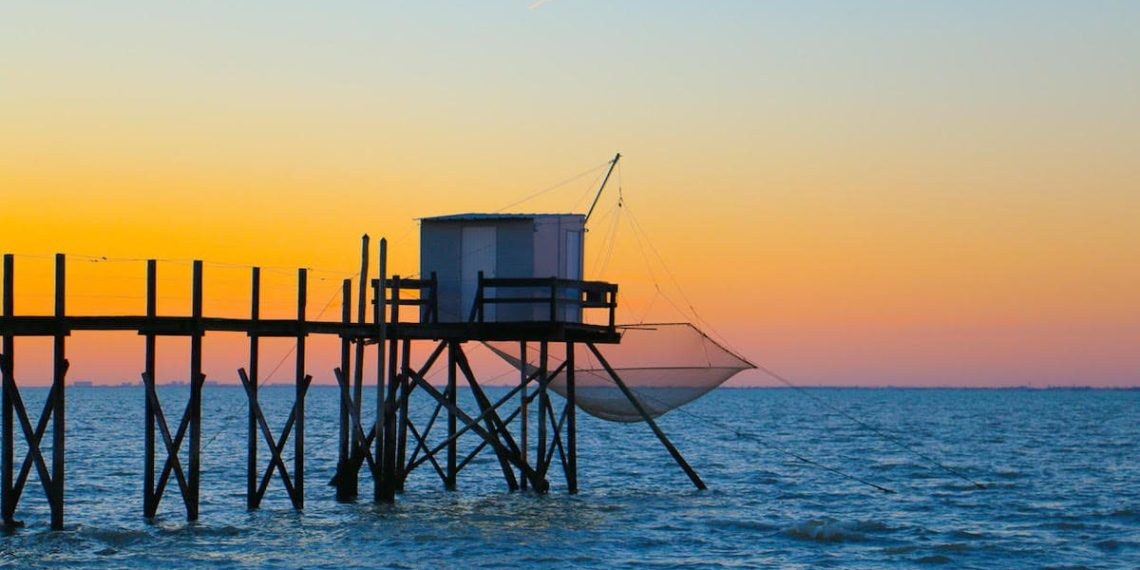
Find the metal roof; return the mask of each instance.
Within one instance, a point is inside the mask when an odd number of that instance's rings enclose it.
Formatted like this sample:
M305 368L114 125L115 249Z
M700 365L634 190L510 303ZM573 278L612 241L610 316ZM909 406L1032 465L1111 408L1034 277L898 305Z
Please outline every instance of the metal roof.
M555 213L546 213L542 214L534 213L530 214L520 213L463 213L461 214L455 214L420 218L421 221L439 222L460 221L483 221L506 220L520 220L544 218L568 216L573 216L584 217L584 214L576 213L567 213L563 214Z

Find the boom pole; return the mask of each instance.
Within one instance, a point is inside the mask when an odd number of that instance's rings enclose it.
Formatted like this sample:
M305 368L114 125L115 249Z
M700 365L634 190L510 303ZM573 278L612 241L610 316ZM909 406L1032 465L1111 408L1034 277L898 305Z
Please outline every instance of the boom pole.
M620 151L614 157L611 162L608 170L601 184L585 217L585 222L587 223L603 191L614 168L621 157Z

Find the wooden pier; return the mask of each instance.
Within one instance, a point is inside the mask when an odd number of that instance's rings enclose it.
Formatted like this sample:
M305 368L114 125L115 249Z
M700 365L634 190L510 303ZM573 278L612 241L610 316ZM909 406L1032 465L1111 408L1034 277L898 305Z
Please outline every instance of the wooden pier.
M3 376L0 475L0 513L5 530L23 526L16 518L19 502L34 469L50 505L52 530L64 528L66 357L67 338L74 331L132 331L145 338L145 355L140 367L145 390L145 432L143 516L152 519L173 479L190 521L199 517L203 366L202 336L212 332L239 332L249 336L249 366L237 371L248 401L247 508L258 509L276 473L294 508L303 510L305 494L305 398L312 379L306 365L306 337L332 334L341 340L340 366L332 371L340 389L338 469L332 483L339 501L356 500L361 469L372 476L374 501L393 501L411 472L427 464L437 473L446 489L456 489L458 473L485 449L495 453L509 489L549 490L548 473L558 459L570 493L578 492L573 354L575 344L584 343L605 363L595 345L621 342L614 322L617 286L606 282L553 279L486 279L480 273L476 298L467 322L439 322L436 302L438 287L434 274L416 280L386 275L386 242L380 240L379 279L366 280L369 255L366 237L354 320L351 279L342 280L342 318L338 321L306 320L308 270L298 269L295 319L261 319L261 270L250 269L250 318L211 317L203 313L203 262L193 261L190 312L182 317L158 315L158 262L147 261L145 315L68 316L66 256L55 256L54 312L50 315L15 315L15 256L3 257L3 312L0 318L0 370ZM260 338L294 338L294 401L286 422L275 431L262 412L258 398ZM538 349L537 369L520 371L517 384L495 402L484 391L464 351L465 342L504 341L518 345L521 362L527 362L528 351ZM15 340L18 336L54 338L52 383L38 420L34 422L19 389ZM156 387L159 365L155 346L159 337L189 338L189 396L185 402L160 401ZM487 322L483 318L487 305L525 303L551 307L549 321ZM373 424L365 422L363 391L365 358L375 359L377 389ZM567 322L556 318L568 304L603 315L602 324ZM409 400L418 392L435 404L430 421L418 423L409 416ZM644 410L642 416L698 488L705 486ZM561 406L554 405L546 386L560 375L568 387ZM478 409L465 411L455 398L462 381L471 391ZM427 382L428 371L438 364L446 366L447 384L441 388ZM468 432L479 437L479 445L463 458L456 442ZM551 369L548 353L557 343L565 346L566 361ZM412 363L412 343L430 344L429 356L420 363ZM257 456L263 443L270 458L263 473ZM17 432L22 438L27 455L16 461ZM537 446L528 450L528 430L537 427ZM637 401L611 369L615 382L637 406ZM284 451L291 439L293 465L286 464ZM446 433L433 427L443 416ZM50 457L44 457L45 440L50 442ZM513 296L521 288L533 293Z

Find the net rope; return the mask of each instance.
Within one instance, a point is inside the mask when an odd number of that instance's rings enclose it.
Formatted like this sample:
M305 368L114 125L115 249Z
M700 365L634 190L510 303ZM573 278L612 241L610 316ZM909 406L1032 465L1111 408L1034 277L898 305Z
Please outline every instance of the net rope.
M650 416L655 418L697 399L744 370L755 368L753 364L717 343L688 322L620 326L621 343L598 345L598 349ZM635 406L622 392L603 365L584 344L575 344L575 400L578 408L595 417L613 422L630 423L644 420ZM487 347L516 368L526 367L528 375L540 367L537 351L528 351L525 365L518 356L516 343L489 342ZM564 345L552 345L548 360L548 369L554 369L566 360ZM548 385L551 390L565 397L567 392L566 374L558 374Z

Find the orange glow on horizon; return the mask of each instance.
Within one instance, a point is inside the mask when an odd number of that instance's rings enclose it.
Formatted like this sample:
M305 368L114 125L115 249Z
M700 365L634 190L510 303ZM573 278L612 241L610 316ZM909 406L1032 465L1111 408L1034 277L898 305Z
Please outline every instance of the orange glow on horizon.
M1140 147L1140 83L1126 54L1140 53L1133 5L1094 10L1072 3L1034 12L914 3L890 13L746 2L721 11L684 3L621 6L601 18L586 5L562 1L535 10L479 4L333 7L318 16L291 5L269 14L242 8L158 6L144 20L120 6L20 7L11 20L26 23L0 34L0 49L22 55L5 67L0 112L0 253L17 253L17 314L51 314L53 254L67 253L69 314L142 313L147 259L160 259L160 313L188 313L191 259L205 260L207 312L224 316L248 314L250 266L263 266L265 312L288 317L295 311L296 269L309 268L309 313L336 319L340 282L358 272L361 234L376 241L388 238L389 274L418 273L418 218L459 212L494 212L547 188L511 211L554 212L585 209L613 152L624 155L592 219L586 245L586 276L618 282L621 320L703 320L746 354L809 384L1140 386L1140 361L1130 348L1140 345L1140 169L1135 158ZM87 337L75 340L76 370L92 378L134 376L135 344Z

